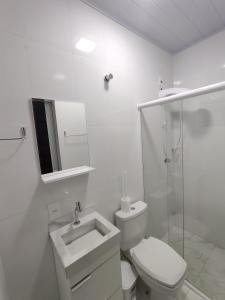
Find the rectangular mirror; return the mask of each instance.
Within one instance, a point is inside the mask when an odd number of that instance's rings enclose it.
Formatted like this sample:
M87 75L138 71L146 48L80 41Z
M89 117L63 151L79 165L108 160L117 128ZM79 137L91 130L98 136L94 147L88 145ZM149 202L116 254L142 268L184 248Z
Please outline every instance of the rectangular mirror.
M33 97L32 102L37 141L40 163L41 173L46 174L59 171L84 166L90 166L89 154L88 135L87 130L85 110L85 106L83 103L73 102L68 102L40 99L34 99Z

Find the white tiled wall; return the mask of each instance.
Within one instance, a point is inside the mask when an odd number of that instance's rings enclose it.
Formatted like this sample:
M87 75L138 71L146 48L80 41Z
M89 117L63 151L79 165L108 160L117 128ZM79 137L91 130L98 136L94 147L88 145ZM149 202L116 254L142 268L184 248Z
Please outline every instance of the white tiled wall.
M192 88L196 88L210 84L216 83L225 80L225 59L224 55L225 43L225 30L203 41L179 53L173 57L173 68L174 72L173 76L175 81L180 82L182 87Z
M71 209L73 201L79 200L104 214L107 218L112 219L114 210L118 209L120 196L120 174L122 169L128 169L129 193L135 199L143 196L140 131L136 103L157 97L159 75L163 78L166 86L171 86L171 56L125 29L77 0L0 0L0 37L1 41L0 54L0 136L18 135L18 128L22 125L26 126L28 136L24 142L1 142L0 147L0 251L5 269L11 300L58 300L58 294L52 253L48 238L48 223L47 204L60 200L64 215ZM97 169L89 176L46 186L40 182L40 173L31 114L30 97L40 97L58 99L69 101L82 101L86 103L91 157L92 165ZM73 45L82 35L96 42L96 50L90 55L79 53ZM103 76L111 71L114 75L108 90L104 88Z

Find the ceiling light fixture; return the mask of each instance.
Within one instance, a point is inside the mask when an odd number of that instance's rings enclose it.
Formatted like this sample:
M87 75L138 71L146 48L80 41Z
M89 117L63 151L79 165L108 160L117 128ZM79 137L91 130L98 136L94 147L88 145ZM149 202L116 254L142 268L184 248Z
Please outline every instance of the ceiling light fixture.
M85 38L81 38L76 44L76 48L81 51L86 53L90 53L95 50L96 44L94 42Z

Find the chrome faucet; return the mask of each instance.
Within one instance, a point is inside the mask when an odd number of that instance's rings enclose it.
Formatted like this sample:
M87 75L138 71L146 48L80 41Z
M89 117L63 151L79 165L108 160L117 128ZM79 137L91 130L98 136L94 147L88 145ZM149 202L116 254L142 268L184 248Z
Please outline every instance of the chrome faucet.
M75 202L74 217L74 225L76 225L80 224L79 215L79 214L82 210L81 205L79 201L78 201L76 202Z

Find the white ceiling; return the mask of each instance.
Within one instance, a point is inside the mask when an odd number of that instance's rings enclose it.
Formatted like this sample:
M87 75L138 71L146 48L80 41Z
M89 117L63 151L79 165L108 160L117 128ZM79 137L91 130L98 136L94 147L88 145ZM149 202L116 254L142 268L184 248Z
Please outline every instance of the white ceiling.
M85 2L131 30L152 41L164 49L172 53L176 53L209 36L225 28L225 0L82 0Z

